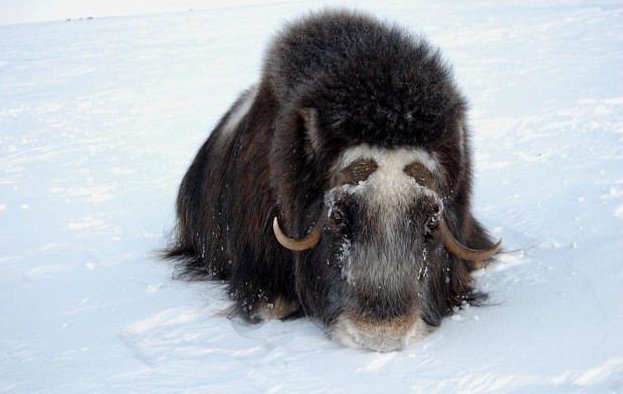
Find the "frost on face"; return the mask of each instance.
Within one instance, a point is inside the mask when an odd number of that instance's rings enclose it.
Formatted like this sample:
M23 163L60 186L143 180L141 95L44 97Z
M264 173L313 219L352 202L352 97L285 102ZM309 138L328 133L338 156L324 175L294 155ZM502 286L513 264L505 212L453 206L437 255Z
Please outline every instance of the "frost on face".
M422 281L426 279L428 274L428 265L426 261L426 253L427 255L426 249L424 249L423 254L423 263L418 273L418 280Z
M339 249L339 253L337 258L338 266L340 267L342 275L342 280L346 280L349 285L354 286L355 282L352 273L351 267L352 263L351 254L351 242L344 236L340 245Z
M429 270L429 266L427 258L428 256L428 251L426 247L422 248L422 264L418 272L418 280L421 281L425 281L428 277Z
M350 239L348 239L346 235L342 235L338 242L337 249L337 253L335 262L341 273L341 279L346 281L349 285L354 286L355 282L352 272L351 265L352 265L351 250L352 244ZM361 181L355 185L347 184L341 185L329 190L325 197L326 215L327 220L330 220L336 209L338 209L337 204L338 199L348 195L354 195L363 191L365 181ZM326 264L331 264L328 260Z

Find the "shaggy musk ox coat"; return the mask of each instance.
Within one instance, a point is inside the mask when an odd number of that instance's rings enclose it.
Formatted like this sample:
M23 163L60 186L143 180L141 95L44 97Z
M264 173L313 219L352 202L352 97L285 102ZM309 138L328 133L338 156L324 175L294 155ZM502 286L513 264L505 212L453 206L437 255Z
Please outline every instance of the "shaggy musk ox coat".
M196 155L181 184L177 204L178 221L175 240L166 255L177 260L180 273L187 278L226 280L237 313L250 321L306 315L323 320L329 335L345 345L384 351L402 348L425 334L456 306L478 299L469 273L475 262L489 259L499 250L470 212L471 164L465 101L456 86L450 70L434 47L401 29L362 14L338 11L316 13L286 26L269 47L260 82L243 93L219 123Z

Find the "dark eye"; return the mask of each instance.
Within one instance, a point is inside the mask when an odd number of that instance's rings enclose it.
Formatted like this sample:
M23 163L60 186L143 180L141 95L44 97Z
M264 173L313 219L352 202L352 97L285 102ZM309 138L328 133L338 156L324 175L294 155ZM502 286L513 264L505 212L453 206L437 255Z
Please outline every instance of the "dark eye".
M429 218L426 224L427 229L430 231L432 231L437 228L439 220L437 215L436 215Z
M440 218L441 212L441 207L437 204L433 204L430 209L430 213L426 225L427 230L430 232L434 231L438 226Z
M336 224L341 224L343 220L343 216L341 212L338 210L333 210L330 215L331 221Z
M330 213L328 219L328 227L331 232L342 232L347 226L347 221L348 217L342 210L338 208L333 208Z

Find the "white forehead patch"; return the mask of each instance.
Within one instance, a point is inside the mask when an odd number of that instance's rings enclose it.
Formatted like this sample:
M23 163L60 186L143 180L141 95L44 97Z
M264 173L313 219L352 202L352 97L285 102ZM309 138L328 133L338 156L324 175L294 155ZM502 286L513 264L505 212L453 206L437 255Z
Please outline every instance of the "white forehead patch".
M368 178L353 187L353 191L366 189L366 199L371 203L383 207L394 207L403 203L408 198L412 197L414 189L419 193L425 193L437 197L437 193L423 185L418 184L416 180L404 172L405 167L410 164L416 162L421 164L429 170L434 177L439 176L441 166L431 154L419 148L406 148L388 149L363 144L346 150L335 166L335 173L338 173L357 160L366 159L372 159L377 163L378 167Z
M336 170L339 171L345 168L357 160L362 159L374 159L380 167L383 163L390 167L401 167L400 170L410 163L417 162L423 165L433 174L439 172L439 162L428 152L419 148L403 148L391 149L372 146L367 144L363 144L345 150L337 164Z

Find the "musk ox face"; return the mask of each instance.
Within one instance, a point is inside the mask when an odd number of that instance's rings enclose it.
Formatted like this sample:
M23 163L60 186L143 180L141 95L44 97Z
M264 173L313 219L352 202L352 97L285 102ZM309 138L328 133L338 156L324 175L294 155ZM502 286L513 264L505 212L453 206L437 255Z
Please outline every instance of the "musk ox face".
M329 262L339 270L340 280L337 285L343 295L341 311L337 317L332 317L330 330L334 338L347 345L380 350L392 350L402 348L411 340L420 336L427 331L427 325L423 323L423 313L427 309L425 295L429 294L428 277L429 264L438 264L442 245L433 235L443 208L442 198L435 190L437 167L429 153L415 149L401 149L391 150L359 146L345 152L336 169L337 185L326 193L327 225L324 233L330 258Z
M180 273L195 279L217 279L227 281L236 312L249 321L305 315L323 320L331 337L348 346L383 351L400 349L424 335L455 307L477 298L470 275L474 262L490 259L499 249L471 213L471 158L465 112L467 107L438 51L403 30L357 13L326 11L288 25L270 46L259 84L245 92L228 111L197 154L181 184L177 202L178 223L175 242L165 256L179 260Z
M314 314L325 320L330 335L347 346L386 351L401 349L430 331L430 327L439 324L434 298L444 295L438 293L438 280L450 281L448 249L470 260L486 260L496 253L499 245L487 250L475 251L465 247L456 241L443 220L445 195L447 188L443 168L436 153L413 147L383 148L361 144L342 151L331 169L327 190L322 193L322 208L311 231L303 240L287 238L279 226L279 221L275 219L274 228L277 239L285 247L302 253L297 260L297 288Z

